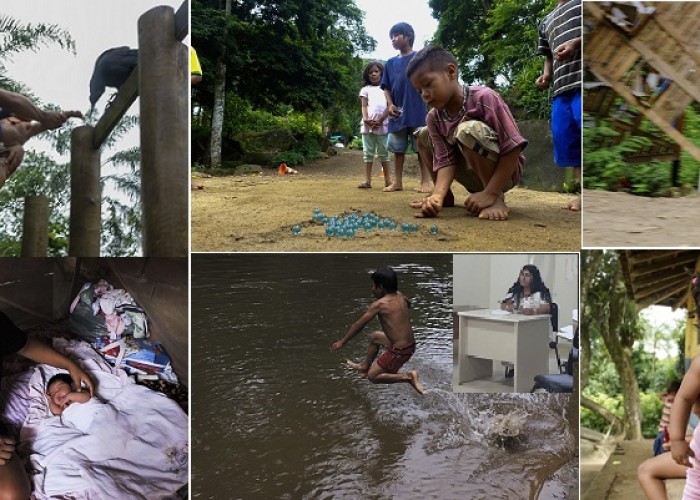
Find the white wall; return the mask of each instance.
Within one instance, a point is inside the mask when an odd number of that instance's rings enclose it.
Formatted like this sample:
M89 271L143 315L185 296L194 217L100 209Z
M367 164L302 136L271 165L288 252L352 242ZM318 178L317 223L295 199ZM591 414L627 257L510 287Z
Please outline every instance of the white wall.
M454 254L453 259L453 305L471 305L492 309L497 308L507 291L517 279L520 269L526 264L533 264L538 267L544 282L551 292L553 301L559 305L559 326L571 324L572 311L578 308L579 272L578 254L550 253L508 254Z

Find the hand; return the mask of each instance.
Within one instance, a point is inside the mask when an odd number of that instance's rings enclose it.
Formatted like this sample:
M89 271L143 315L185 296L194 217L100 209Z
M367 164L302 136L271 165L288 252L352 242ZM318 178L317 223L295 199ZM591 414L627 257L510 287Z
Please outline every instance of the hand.
M12 437L8 436L0 436L0 466L4 465L10 461L15 450L15 441Z
M401 115L401 113L396 105L393 104L389 106L389 115L393 117L397 117Z
M54 129L58 128L64 124L67 118L64 114L60 112L50 111L41 111L41 116L39 120L38 120L42 125L48 129Z
M7 177L11 176L21 163L23 159L25 151L21 145L17 144L6 148L8 152L7 161L8 162Z
M677 464L689 467L692 467L692 463L690 461L690 457L695 458L695 454L684 439L678 441L674 440L670 441L671 453L672 458Z
M562 61L570 58L577 49L576 45L572 39L560 45L554 50L553 54L554 58L558 61Z
M80 368L76 365L69 369L69 373L78 392L83 390L82 384L84 383L90 394L90 396L94 396L94 388L93 383L89 376Z
M331 346L331 351L335 351L343 347L344 345L343 341L341 340L336 342Z
M541 90L545 90L549 87L551 80L551 75L547 74L541 74L535 81L536 86Z
M491 206L497 201L499 196L500 195L484 191L474 193L469 196L466 202L466 206L469 211L476 214L480 213L482 210Z
M433 194L427 197L426 197L421 200L411 203L411 208L420 209L420 212L414 213L414 216L420 218L429 218L436 217L441 210L443 205L443 197L438 194Z

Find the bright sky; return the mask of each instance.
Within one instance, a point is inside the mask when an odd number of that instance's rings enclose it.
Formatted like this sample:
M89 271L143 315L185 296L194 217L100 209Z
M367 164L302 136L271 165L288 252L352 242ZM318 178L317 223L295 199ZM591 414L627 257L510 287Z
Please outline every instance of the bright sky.
M437 28L437 20L432 17L432 11L428 5L428 0L355 0L355 4L365 13L364 25L367 31L377 42L377 48L374 52L360 55L364 57L386 60L398 54L391 44L389 33L390 28L398 22L406 22L412 26L416 36L413 48L418 51L431 39Z
M674 310L670 307L653 305L640 311L640 315L647 319L653 327L658 327L665 325L670 329L674 327L679 320L685 320L687 314L687 310L683 308ZM659 346L662 350L657 350L656 355L660 358L664 358L677 355L677 349L676 345L668 346L671 350L670 352L666 351L664 346Z
M38 0L23 0L11 2L4 2L0 14L9 16L22 23L41 23L56 24L68 31L76 42L76 56L55 45L40 48L36 53L25 51L13 56L12 60L4 61L10 76L14 79L27 85L43 102L56 104L63 109L75 109L85 112L89 109L89 83L96 59L106 49L124 45L136 48L138 44L137 22L139 17L151 8L160 5L168 5L177 10L183 0L80 0L60 1ZM138 131L124 141L119 150L138 145ZM103 110L108 98L114 91L108 88L97 104L98 110ZM138 101L129 109L129 114L138 115ZM35 142L37 149L41 149L41 142ZM26 147L31 150L32 141Z

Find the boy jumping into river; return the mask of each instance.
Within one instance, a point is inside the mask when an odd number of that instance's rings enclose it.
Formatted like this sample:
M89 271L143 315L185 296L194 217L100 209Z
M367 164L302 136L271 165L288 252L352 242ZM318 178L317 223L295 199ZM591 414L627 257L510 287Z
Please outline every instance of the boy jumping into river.
M343 338L332 345L331 351L339 350L358 333L377 315L383 331L376 331L371 334L367 355L360 364L347 359L348 365L367 377L373 383L390 383L409 382L417 392L424 395L424 389L418 380L418 374L416 370L403 373L396 373L412 356L416 347L408 311L410 303L406 297L398 291L398 282L396 274L393 269L388 267L374 272L371 276L373 282L372 293L376 299L367 310L349 329ZM388 349L375 361L380 346L384 346Z

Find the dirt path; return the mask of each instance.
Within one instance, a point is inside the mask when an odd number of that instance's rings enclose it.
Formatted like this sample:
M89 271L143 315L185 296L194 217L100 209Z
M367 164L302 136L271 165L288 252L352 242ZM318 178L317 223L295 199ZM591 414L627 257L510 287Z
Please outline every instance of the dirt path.
M688 230L696 227L700 208L700 198L696 195L680 198L646 198L618 192L592 191L585 190L583 194L584 211L583 220L583 247L594 247L626 248L631 247L700 247L700 234L696 231Z
M373 189L357 189L363 170L361 151L343 151L335 157L316 161L299 168L300 175L279 177L271 171L256 175L202 178L194 180L204 188L192 192L192 251L200 252L351 251L578 251L580 247L580 216L561 208L571 197L567 195L516 188L505 196L511 210L511 220L503 222L487 222L469 215L463 206L443 210L437 219L413 219L413 210L407 205L421 196L412 190L420 185L414 156L406 158L404 192L382 193L383 179L377 175L373 179ZM371 211L398 221L418 224L420 231L412 233L384 230L361 231L352 239L328 238L322 225L312 222L312 213L317 207L330 217L352 211ZM463 203L468 192L456 184L455 194L459 204ZM303 228L296 237L291 230L297 224ZM429 234L433 224L439 229L436 235Z

